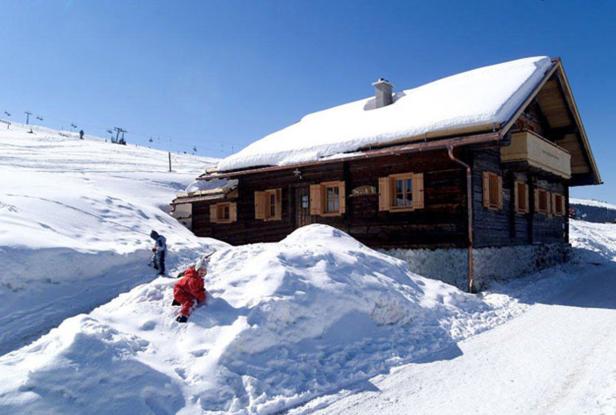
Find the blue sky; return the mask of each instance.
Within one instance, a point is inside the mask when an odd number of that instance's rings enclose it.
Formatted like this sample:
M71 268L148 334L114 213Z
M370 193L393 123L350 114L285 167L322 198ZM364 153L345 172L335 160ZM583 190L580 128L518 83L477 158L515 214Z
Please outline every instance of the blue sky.
M180 1L2 1L0 88L0 116L6 109L20 122L26 109L43 116L45 125L68 127L72 121L92 134L105 136L105 130L116 125L127 129L129 142L145 144L151 136L156 147L186 152L196 145L201 155L224 156L263 136L298 120L305 114L373 94L371 82L383 75L401 90L471 68L534 55L561 56L606 185L575 188L572 195L616 202L616 170L612 161L616 156L611 126L616 114L616 2L605 0L588 1L540 0L498 1Z

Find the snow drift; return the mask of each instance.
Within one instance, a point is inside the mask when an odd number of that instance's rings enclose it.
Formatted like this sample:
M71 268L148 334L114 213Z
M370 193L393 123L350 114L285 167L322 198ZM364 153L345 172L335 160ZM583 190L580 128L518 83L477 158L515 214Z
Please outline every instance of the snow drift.
M448 345L500 319L483 301L445 284L413 275L404 262L369 249L341 231L324 225L312 225L299 229L279 243L221 248L212 256L206 283L209 296L207 306L197 307L186 326L173 321L178 309L171 306L174 279L162 278L138 287L90 313L69 319L34 343L0 358L0 372L7 375L0 389L0 410L10 412L115 413L141 412L170 413L273 413L301 403L313 397L365 379L407 361ZM472 324L455 319L468 314L485 316ZM108 401L100 396L114 396Z

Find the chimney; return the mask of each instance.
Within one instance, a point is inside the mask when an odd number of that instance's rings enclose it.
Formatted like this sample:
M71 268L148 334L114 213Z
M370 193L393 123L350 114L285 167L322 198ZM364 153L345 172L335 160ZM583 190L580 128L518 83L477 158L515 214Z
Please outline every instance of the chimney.
M383 78L379 78L377 81L372 84L375 88L375 108L380 108L389 105L393 103L393 99L392 92L393 85L388 81Z

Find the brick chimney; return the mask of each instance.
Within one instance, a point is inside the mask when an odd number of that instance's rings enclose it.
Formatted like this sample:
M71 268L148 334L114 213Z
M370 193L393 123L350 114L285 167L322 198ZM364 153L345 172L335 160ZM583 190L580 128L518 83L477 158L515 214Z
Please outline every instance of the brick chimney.
M380 78L375 82L371 84L375 87L375 108L380 108L389 105L393 103L393 98L392 91L393 85L388 81L383 78Z

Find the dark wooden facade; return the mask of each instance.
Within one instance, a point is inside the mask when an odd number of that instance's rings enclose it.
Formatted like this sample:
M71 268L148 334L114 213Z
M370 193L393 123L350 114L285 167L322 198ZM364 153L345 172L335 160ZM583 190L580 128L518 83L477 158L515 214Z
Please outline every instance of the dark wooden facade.
M208 204L193 204L193 230L197 236L208 236L239 244L261 241L279 241L298 227L310 223L322 223L334 226L347 232L362 242L374 247L463 246L466 238L465 181L464 170L450 160L445 151L433 152L317 165L301 169L301 179L291 169L270 173L244 176L238 181L237 222L226 224L214 224L210 221ZM353 195L353 190L363 186L369 186L378 189L378 178L386 175L409 172L424 173L424 191L425 207L411 212L379 212L378 193ZM344 181L346 185L346 212L340 216L329 217L317 216L302 211L301 202L302 195L306 195L310 184L332 180ZM282 221L254 220L254 192L271 188L282 188Z
M237 221L233 223L211 223L209 202L193 203L193 231L196 235L213 237L236 245L257 242L274 242L282 239L296 228L309 223L323 223L339 228L369 246L384 248L430 248L465 247L467 242L467 223L465 170L449 158L445 150L309 166L300 170L301 178L293 169L243 176L239 180L237 192ZM543 243L567 242L568 216L545 215L533 212L534 200L530 200L530 212L526 214L515 213L512 184L517 180L529 183L530 195L537 184L553 192L565 194L568 188L565 180L518 170L520 166L505 166L500 163L499 144L467 149L459 156L473 168L473 222L475 247L501 246ZM378 177L411 171L424 174L424 207L410 212L379 212L378 193L354 195L353 190L366 185L378 190ZM345 181L346 187L346 212L340 216L326 217L312 215L301 207L301 197L308 195L308 185L331 180ZM254 193L271 188L282 188L282 219L275 221L255 220ZM497 211L483 207L482 175L484 171L495 172L503 176L503 207Z

